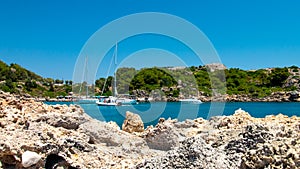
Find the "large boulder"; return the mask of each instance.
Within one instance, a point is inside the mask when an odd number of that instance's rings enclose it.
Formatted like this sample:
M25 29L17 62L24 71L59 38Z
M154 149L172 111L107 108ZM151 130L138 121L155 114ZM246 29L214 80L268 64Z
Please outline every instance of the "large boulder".
M146 141L149 147L149 148L159 150L166 151L171 150L172 147L174 147L178 146L180 141L181 141L185 138L174 125L174 122L175 124L176 120L169 120L171 119L166 120L162 118L157 125L153 128L151 127L147 128L147 129L144 134L144 138Z
M92 120L90 121L85 123L81 125L80 124L79 130L85 133L89 136L89 143L96 144L103 144L107 147L110 148L114 147L117 151L111 150L110 151L120 155L128 153L127 156L130 156L130 154L143 154L147 153L149 149L145 141L141 138L137 136L123 131L118 129L115 125L114 123L109 123L101 122L96 120ZM116 149L122 150L122 152L120 152Z
M135 114L131 112L127 111L126 114L126 118L123 123L122 128L122 130L130 133L137 132L143 132L144 130L144 126L143 122L141 118L138 114Z

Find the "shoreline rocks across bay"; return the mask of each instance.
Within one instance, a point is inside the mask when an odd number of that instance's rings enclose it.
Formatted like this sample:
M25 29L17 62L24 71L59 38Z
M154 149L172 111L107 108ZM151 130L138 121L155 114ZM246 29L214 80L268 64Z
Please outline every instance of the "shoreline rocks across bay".
M25 100L0 91L0 168L44 168L48 169L60 167L65 168L208 168L239 168L244 169L253 168L300 168L300 117L295 116L291 117L280 114L275 116L271 115L264 118L252 118L246 111L238 110L232 116L219 116L206 120L201 118L179 122L173 119L160 119L156 126L150 126L143 130L143 125L138 115L129 112L121 130L115 122L103 122L93 119L84 113L83 109L75 105L48 105L30 100Z

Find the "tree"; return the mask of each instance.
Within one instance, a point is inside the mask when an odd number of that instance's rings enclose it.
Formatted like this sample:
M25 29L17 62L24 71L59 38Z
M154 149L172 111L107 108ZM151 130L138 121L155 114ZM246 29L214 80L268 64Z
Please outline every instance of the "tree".
M5 85L11 89L15 88L14 87L13 83L11 79L7 79L5 83Z
M101 90L103 87L106 79L104 78L99 78L101 79L97 79L95 82L96 87L99 87Z
M62 80L56 79L55 82L57 84L63 84L65 82Z
M162 87L167 87L176 86L177 84L176 80L169 74L165 71L158 68L145 68L147 69L143 69L135 75L131 82L130 86L130 90L140 89L145 90L149 92L156 89L160 89Z
M50 84L49 92L54 92L55 91L54 86L53 84Z
M70 80L65 80L65 85L70 85L70 86L74 83Z
M54 83L54 80L51 78L47 78L42 81L44 81L44 85L49 86Z
M290 75L287 68L275 68L269 76L270 82L270 86L277 87L281 87L289 76Z
M69 85L68 84L65 88L65 93L68 93L72 91L72 87Z
M37 88L37 85L35 81L33 80L31 80L27 79L25 83L25 87L27 91L32 91L33 88Z
M191 66L190 69L193 73L194 72L196 71L196 67L195 66Z

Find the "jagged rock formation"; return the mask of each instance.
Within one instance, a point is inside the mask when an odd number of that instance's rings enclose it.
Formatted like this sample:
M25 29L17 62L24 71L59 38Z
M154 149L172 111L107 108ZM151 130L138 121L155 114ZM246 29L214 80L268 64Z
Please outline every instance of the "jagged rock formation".
M165 121L164 119L160 119L160 123L157 124L155 128L151 127L147 128L146 132L144 133L144 137L149 147L153 149L161 150L168 151L166 150L171 150L172 147L175 147L179 145L179 141L184 139L183 138L178 131L178 129L176 129L173 123L175 122L171 120L169 120Z
M204 141L200 136L196 136L187 139L183 141L179 147L174 148L174 150L168 151L166 155L162 157L150 159L141 164L137 165L137 168L217 168L215 169L231 168L230 162L226 160L226 155L220 150L215 149Z
M149 149L144 139L120 130L114 122L108 123L100 122L87 116L79 106L72 105L68 106L64 105L56 105L52 106L37 102L20 99L6 93L0 92L0 160L2 168L54 168L58 166L72 168L98 168L102 167L111 168L121 168L121 166L133 166L146 156L149 157L156 155L156 150ZM40 160L36 157L27 158L26 152L31 152L40 156Z
M130 133L137 132L143 132L144 130L144 125L142 120L140 116L131 112L127 111L126 113L126 117L124 121L122 126L122 130Z
M300 117L288 117L284 115L270 116L263 118L253 118L246 112L240 109L230 116L220 116L205 120L201 118L180 122L170 119L161 119L155 127L151 126L141 132L141 122L134 114L128 113L136 118L126 118L138 122L138 132L133 128L126 132L122 130L113 122L101 122L87 116L79 106L71 105L58 105L52 106L30 100L26 100L0 91L0 168L44 168L48 169L57 168L172 168L237 168L241 169L268 168L288 168L295 169L300 167Z
M206 168L204 169L217 168L248 169L265 168L291 168L295 169L300 167L300 118L295 116L290 118L284 115L268 116L265 118L254 118L244 111L240 109L231 116L214 117L208 121L201 119L197 119L192 122L195 124L188 126L189 130L181 130L177 127L174 129L186 136L185 140L180 142L179 146L175 147L164 155L150 159L146 159L141 163L136 166L136 168ZM177 122L173 122L173 126L177 126Z

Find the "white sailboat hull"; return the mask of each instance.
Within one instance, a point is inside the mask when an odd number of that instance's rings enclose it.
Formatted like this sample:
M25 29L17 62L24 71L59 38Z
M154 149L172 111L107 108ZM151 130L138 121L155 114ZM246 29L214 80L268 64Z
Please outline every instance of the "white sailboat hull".
M116 102L116 98L112 96L108 96L110 97L103 97L99 98L99 100L95 103L99 106L117 106L121 104Z
M180 99L179 101L184 104L202 104L202 101L201 101L197 99L192 98L190 99Z
M99 106L118 106L118 103L111 103L99 102L99 101L95 103Z
M121 104L124 105L137 104L137 101L134 99L123 98L119 98L115 100L117 101L116 102Z

